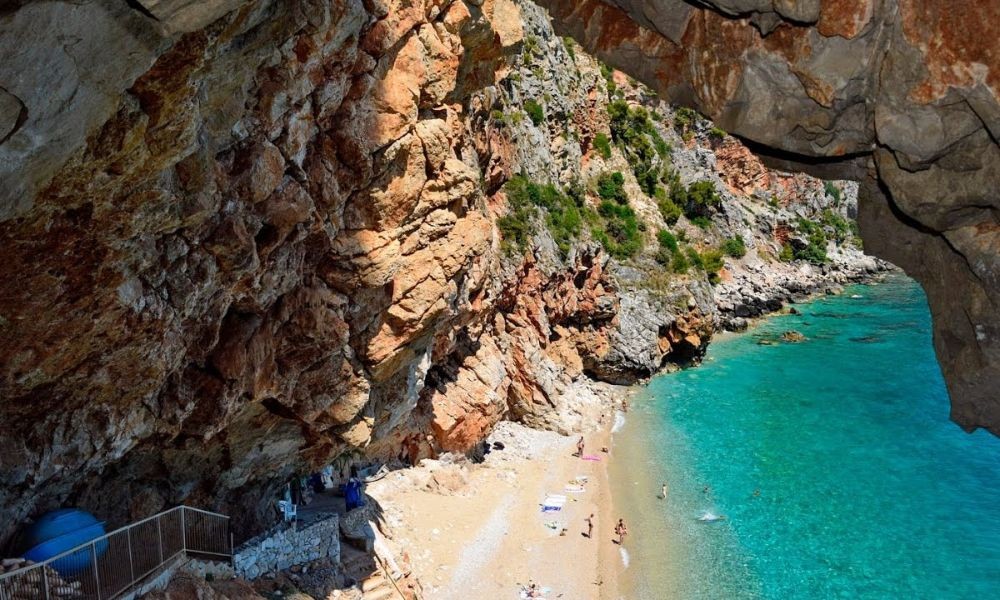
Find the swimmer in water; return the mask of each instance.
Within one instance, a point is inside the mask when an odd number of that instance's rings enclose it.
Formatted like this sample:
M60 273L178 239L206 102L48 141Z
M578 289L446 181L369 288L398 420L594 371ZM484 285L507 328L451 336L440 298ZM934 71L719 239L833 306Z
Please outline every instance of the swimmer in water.
M727 519L725 515L716 515L710 511L706 511L696 519L703 522L714 522Z

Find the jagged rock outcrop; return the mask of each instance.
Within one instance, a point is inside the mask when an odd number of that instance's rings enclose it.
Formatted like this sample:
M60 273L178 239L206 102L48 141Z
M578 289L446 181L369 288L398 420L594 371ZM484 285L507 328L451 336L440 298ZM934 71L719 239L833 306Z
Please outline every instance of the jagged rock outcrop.
M774 0L540 0L551 12L559 27L608 63L644 81L669 98L696 107L723 128L757 143L756 150L770 155L774 164L822 173L825 177L861 180L860 220L868 249L904 268L922 283L929 297L934 317L935 344L951 394L953 419L967 429L983 427L1000 434L1000 252L1000 194L1000 145L1000 38L996 30L1000 5L944 2L940 0L817 0L794 2Z

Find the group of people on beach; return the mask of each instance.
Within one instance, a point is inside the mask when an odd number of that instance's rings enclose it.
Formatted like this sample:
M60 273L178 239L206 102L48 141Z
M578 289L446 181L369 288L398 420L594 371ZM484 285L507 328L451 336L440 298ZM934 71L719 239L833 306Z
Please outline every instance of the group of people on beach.
M614 532L617 537L616 543L620 545L623 544L624 540L628 533L628 531L623 519L619 518L618 522L615 527ZM585 520L587 530L584 535L589 539L592 538L593 532L595 515L592 512ZM577 440L575 456L583 458L585 448L585 441L583 435ZM607 448L603 448L603 452L607 452ZM664 484L664 495L666 488L666 484ZM623 403L624 407L627 407L627 404Z

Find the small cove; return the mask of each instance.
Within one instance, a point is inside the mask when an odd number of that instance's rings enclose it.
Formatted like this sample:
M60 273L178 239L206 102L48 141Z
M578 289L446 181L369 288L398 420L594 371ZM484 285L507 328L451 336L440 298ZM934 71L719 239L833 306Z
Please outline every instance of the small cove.
M929 312L920 286L903 276L893 276L881 284L850 286L844 293L797 306L799 315L776 315L743 334L723 337L712 344L703 366L655 378L636 400L620 435L616 436L611 477L616 506L630 524L629 556L624 597L644 599L677 598L976 598L993 596L1000 587L1000 440L983 431L968 435L948 420L948 398L931 344ZM808 339L800 343L781 342L780 335L787 330L801 331ZM728 517L711 525L695 520L706 509ZM663 481L671 488L666 501L655 498Z

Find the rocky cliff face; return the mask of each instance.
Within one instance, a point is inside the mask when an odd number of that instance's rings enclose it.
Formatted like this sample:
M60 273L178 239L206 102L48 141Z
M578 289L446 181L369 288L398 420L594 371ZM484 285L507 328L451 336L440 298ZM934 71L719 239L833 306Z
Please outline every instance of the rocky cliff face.
M464 337L491 317L484 307L496 291L493 226L479 182L476 151L466 140L469 94L491 84L521 36L507 2L359 2L258 2L177 21L151 7L159 22L123 3L31 3L0 13L4 61L0 71L5 109L0 161L3 177L0 315L3 413L0 485L4 537L28 515L70 499L116 519L138 516L182 500L229 509L245 527L269 518L271 490L294 472L351 448L362 448L397 424L416 403L428 369L460 351Z
M673 362L697 360L717 325L765 311L742 289L762 272L785 274L789 294L814 290L839 263L846 278L869 271L848 236L828 248L834 261L821 268L777 260L799 222L830 211L849 217L854 189L835 202L814 179L770 172L733 139L720 140L700 117L687 126L648 89L608 70L554 33L543 11L527 2L438 0L162 2L17 2L0 9L0 173L0 234L5 260L0 261L0 542L29 516L66 503L86 506L114 523L142 516L184 501L233 513L241 533L273 518L273 493L291 477L343 457L416 457L471 447L502 417L570 432L574 395L583 376L630 384ZM641 139L661 139L666 149L649 158L661 185L711 182L720 200L699 226L685 215L668 224L654 192L638 180L632 163L640 138L597 147L615 135L608 105L613 102L657 116ZM553 226L556 209L543 203L523 224L532 230L524 245L514 248L504 218L518 214L518 198L504 182L516 175L574 197L575 209L588 220L570 234ZM655 237L672 230L690 258L739 236L749 248L744 258L724 258L714 294L707 268L666 262ZM602 215L599 179L620 172L621 204L633 212L635 226ZM625 257L616 236L627 234L639 243Z
M778 0L606 0L541 0L561 27L604 60L642 80L667 97L698 108L724 128L759 144L755 149L770 156L772 163L861 182L861 225L871 250L899 265L920 280L929 295L935 324L935 343L952 397L952 418L969 430L982 426L1000 434L1000 309L998 198L996 190L1000 181L1000 39L995 30L1000 8L997 4L959 4L930 0L816 0L793 2Z

